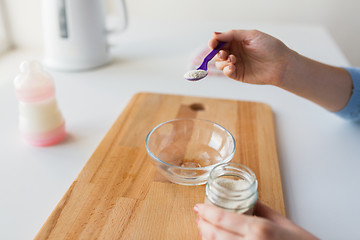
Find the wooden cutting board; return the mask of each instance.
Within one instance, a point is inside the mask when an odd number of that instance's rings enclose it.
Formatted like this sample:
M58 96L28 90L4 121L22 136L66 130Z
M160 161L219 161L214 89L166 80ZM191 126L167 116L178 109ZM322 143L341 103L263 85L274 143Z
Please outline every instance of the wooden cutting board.
M195 222L196 216L193 212L193 205L204 201L204 186L183 186L171 183L162 177L151 163L144 144L147 133L155 126L162 122L177 118L198 118L211 120L223 126L233 134L237 144L235 155L232 161L241 163L252 169L256 174L259 184L259 196L261 200L285 216L285 212L275 137L273 117L271 109L268 105L252 102L147 93L140 93L135 95L104 138L66 193L51 214L37 235L36 239L172 239L200 239Z

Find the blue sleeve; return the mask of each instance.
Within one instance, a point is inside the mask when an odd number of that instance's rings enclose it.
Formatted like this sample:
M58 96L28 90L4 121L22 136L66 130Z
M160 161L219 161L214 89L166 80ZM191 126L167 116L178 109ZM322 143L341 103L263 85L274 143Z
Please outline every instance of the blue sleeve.
M353 90L352 95L346 106L344 108L337 112L335 112L337 115L343 118L351 120L358 121L360 120L360 68L348 67L346 68L345 68L349 73L352 79L353 83Z

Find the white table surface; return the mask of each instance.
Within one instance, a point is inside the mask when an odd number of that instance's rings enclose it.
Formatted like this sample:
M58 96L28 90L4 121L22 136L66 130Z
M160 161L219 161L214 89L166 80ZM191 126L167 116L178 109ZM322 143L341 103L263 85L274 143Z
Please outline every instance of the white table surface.
M131 21L128 31L112 39L119 44L111 51L114 58L113 63L105 67L86 72L71 73L51 71L56 83L58 104L66 120L67 134L66 140L60 144L49 147L33 147L24 142L18 132L18 104L14 94L12 80L17 73L20 61L27 59L41 59L42 51L34 49L24 49L13 51L0 59L0 239L30 239L34 237L123 109L135 93L144 91L264 102L272 107L274 114L278 151L286 206L288 217L322 239L360 239L360 203L360 125L343 120L310 102L273 86L260 86L244 84L222 77L210 76L200 82L188 82L183 79L183 74L188 68L196 49L206 46L212 31L222 31L234 28L257 28L278 37L290 47L307 56L330 64L346 66L348 62L325 29L316 25L250 24L243 23L203 22L203 28L199 29L199 24L168 22L145 23L141 21Z

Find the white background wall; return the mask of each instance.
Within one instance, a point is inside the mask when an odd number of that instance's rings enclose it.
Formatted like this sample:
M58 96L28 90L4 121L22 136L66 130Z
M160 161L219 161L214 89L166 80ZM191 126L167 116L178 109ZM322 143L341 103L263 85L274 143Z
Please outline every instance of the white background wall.
M171 19L218 19L241 22L261 22L319 24L324 25L335 40L352 65L360 66L360 0L354 0L247 0L151 0L127 0L128 9L130 18L152 18L164 20ZM41 0L5 0L5 6L9 12L10 27L12 32L12 37L16 46L25 47L36 47L40 48L42 43L41 36L42 31L41 24Z

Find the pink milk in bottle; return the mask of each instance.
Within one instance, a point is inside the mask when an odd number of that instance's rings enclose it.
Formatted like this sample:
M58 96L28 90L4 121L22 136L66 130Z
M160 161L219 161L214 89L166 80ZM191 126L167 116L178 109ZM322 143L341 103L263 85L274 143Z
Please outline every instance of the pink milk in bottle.
M24 139L32 145L39 146L47 146L55 144L61 141L66 136L65 127L65 123L56 101L55 94L55 87L52 78L48 73L44 71L40 63L36 61L24 62L20 64L20 73L15 77L14 84L17 98L19 102L19 129Z

